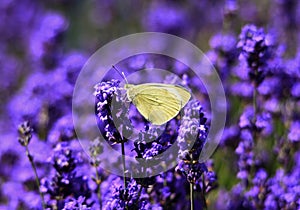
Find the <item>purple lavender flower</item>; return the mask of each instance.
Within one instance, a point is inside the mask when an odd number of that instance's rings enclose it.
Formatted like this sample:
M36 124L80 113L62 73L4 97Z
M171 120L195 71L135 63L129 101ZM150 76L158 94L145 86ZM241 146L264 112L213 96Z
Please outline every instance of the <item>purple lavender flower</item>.
M208 52L208 56L213 64L217 67L221 74L222 79L225 80L230 74L230 68L232 67L236 60L238 55L238 52L236 48L236 38L231 34L215 34L210 40L210 45L212 49L212 50Z
M79 196L78 199L71 198L66 200L66 202L63 208L63 210L89 210L92 208L88 207L85 203L84 205L85 199L85 198L81 196Z
M246 128L252 130L256 130L256 131L266 135L270 134L272 131L271 115L269 113L265 112L262 113L256 116L256 121L254 125L252 121L254 115L252 107L246 107L243 113L240 118L239 125L241 129L245 129Z
M134 151L135 150L137 154L136 158L142 158L146 160L151 159L159 154L160 154L167 150L174 142L177 135L177 133L176 132L174 136L168 134L168 129L166 129L162 134L159 129L154 127L149 127L146 131L142 131L139 136L138 140L134 142L135 147Z
M125 205L129 209L137 210L138 209L144 209L146 210L147 208L151 209L151 205L149 201L149 197L145 194L144 193L142 188L133 180L130 181L126 189L122 186L118 179L114 181L110 187L110 191L111 195L107 195L111 197L109 197L104 205L104 209L112 210L115 209L125 209Z
M239 58L241 62L245 62L247 63L249 79L255 82L256 87L263 81L265 77L267 72L265 67L267 63L267 61L271 56L271 50L273 45L273 41L271 36L265 34L262 28L258 28L253 25L245 25L242 29L240 36L240 40L237 45L238 48L242 50Z
M208 172L206 165L203 163L196 162L196 161L193 163L181 160L178 164L176 168L176 171L180 172L182 174L187 178L188 182L193 183L198 185L201 184L202 180L201 177L204 172Z
M153 4L152 4L145 15L144 21L143 25L149 30L154 31L159 31L174 34L181 34L185 32L185 30L184 30L188 23L187 20L187 16L184 11L180 6L175 3L170 3L170 1L167 5L166 3L157 2Z
M94 95L96 96L97 111L96 112L98 116L98 121L100 128L101 132L105 133L104 134L103 136L109 141L113 143L118 143L122 142L122 139L120 134L114 124L112 115L111 114L111 103L116 92L120 82L116 80L112 80L107 82L102 82L96 85L95 87L95 91Z
M194 190L201 191L201 196L200 202L198 205L202 207L206 206L205 194L209 192L215 185L217 178L214 172L208 170L205 163L199 161L199 157L203 147L205 145L208 132L208 127L206 123L207 119L206 119L199 101L195 100L191 100L184 109L184 115L181 120L181 124L178 131L178 136L177 141L179 148L179 162L175 170L184 176L190 184L191 191L190 196L191 200L190 205L193 206L194 201L193 194Z
M272 114L278 114L280 111L280 105L279 100L275 97L274 97L270 98L271 99L265 101L264 104L264 105L263 109Z
M185 209L188 205L189 207L189 202L186 198L186 197L188 193L188 186L185 178L178 176L178 174L173 169L162 173L156 177L156 181L154 185L153 184L153 189L150 193L151 198L153 199L155 203L160 204L160 208L164 209L166 208L170 208L178 210L181 209Z
M136 153L136 159L139 165L140 171L138 172L144 175L142 176L147 178L140 179L136 179L138 183L144 186L148 186L154 183L155 179L156 178L150 175L154 168L157 170L164 170L164 167L168 166L168 164L173 164L173 160L176 159L173 153L168 152L169 148L178 146L175 143L178 134L177 131L178 125L172 126L172 124L176 124L177 119L173 119L167 123L166 127L162 130L154 126L147 126L144 130L140 132L139 137L134 143L134 149L133 149Z
M279 95L278 93L277 95L277 91L281 86L281 79L277 77L267 77L260 85L258 88L258 91L260 95L269 96L274 95L272 96Z
M87 203L87 199L91 197L91 191L88 185L88 180L86 176L76 174L76 167L80 164L81 160L80 159L69 146L67 142L65 142L57 145L51 158L51 161L55 170L54 176L51 178L45 178L42 180L42 184L41 188L42 192L49 196L49 200L47 202L48 207L55 201L56 208L62 208L70 205L70 201L67 199L73 199L77 200L77 202L80 202L80 205L85 205L90 208L91 203ZM84 196L85 200L79 199L80 196Z
M236 143L238 139L240 132L240 128L239 130L238 126L233 125L233 126L228 127L224 129L220 144L222 146L228 145L229 146Z
M217 208L223 210L242 210L240 209L247 210L253 210L255 209L243 194L243 192L245 189L242 185L238 184L232 188L230 193L226 194L226 193L222 192L222 195L224 194L224 196L222 196L220 196L221 200L221 203L218 203L216 207Z
M205 175L204 180L205 180L204 182L205 186L201 186L201 189L205 189L205 193L209 193L212 190L216 188L217 188L218 185L217 180L218 182L217 174L213 171L208 171L203 175Z
M29 76L21 90L15 95L11 99L7 107L10 115L15 123L19 123L20 121L29 120L38 133L43 132L44 127L51 127L55 120L63 114L69 114L70 112L71 98L73 87L66 81L64 75L59 72L54 72L40 73L36 73ZM52 114L48 116L47 113L51 112Z
M68 24L65 18L59 13L50 12L44 15L41 19L31 37L30 44L30 52L33 58L33 61L39 61L46 69L53 68L58 63L58 59L60 54L58 50L60 46L62 39L62 34L67 30Z
M75 133L73 125L72 116L70 115L66 115L57 120L53 126L53 127L49 133L48 137L48 141L52 143L56 143L60 141L67 141L71 140L75 137Z
M252 181L253 185L245 194L245 196L251 203L251 205L256 207L257 208L262 208L263 206L263 205L267 191L266 183L267 179L267 174L265 170L261 169L255 174L255 175Z
M291 93L292 97L297 98L295 99L299 99L300 97L300 82L299 82L295 84L294 84L291 89Z
M78 51L72 51L63 57L58 68L58 71L62 71L65 76L64 76L66 81L72 85L75 85L76 80L79 73L82 68L87 60L87 58L86 54L83 53Z
M226 16L234 16L237 11L239 8L238 4L236 0L226 0L225 3L225 9L224 9L225 11L224 12Z
M0 206L4 209L16 209L22 206L22 208L33 209L41 209L42 205L41 204L40 199L38 194L31 191L26 190L25 186L23 186L23 183L11 181L7 181L1 185L1 196L7 200L7 202L4 206Z
M179 157L183 160L191 161L198 160L199 157L206 140L208 129L206 122L207 119L205 117L200 104L199 101L192 100L188 103L184 109L184 115L181 121L181 124L178 132L178 136L177 140L179 148L180 148L179 153ZM188 147L191 149L187 152Z
M247 129L241 131L241 140L238 146L235 151L238 156L239 154L239 159L238 163L239 171L236 176L240 179L247 185L249 180L248 179L251 167L253 166L254 162L254 156L253 149L254 145L253 138L251 132Z
M276 207L280 209L295 209L299 208L299 204L298 200L299 194L299 169L295 164L295 167L291 173L287 174L281 169L277 169L275 176L271 178L267 181L267 187L269 191L269 192L266 196L266 198L264 204L267 209L271 209L271 207Z
M245 98L251 98L253 95L253 88L249 82L237 82L232 85L231 84L230 90L233 95L239 96Z
M300 123L299 121L296 121L292 122L292 123L290 127L288 136L288 140L292 142L299 142L300 140Z

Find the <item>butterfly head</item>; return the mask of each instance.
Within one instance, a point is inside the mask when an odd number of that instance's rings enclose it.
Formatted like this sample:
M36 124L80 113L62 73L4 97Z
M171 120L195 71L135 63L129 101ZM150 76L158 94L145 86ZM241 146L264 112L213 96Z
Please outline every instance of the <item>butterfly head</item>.
M135 85L131 84L125 84L124 87L125 90L129 90L133 88L132 87Z
M129 101L132 101L135 95L135 93L134 89L135 85L131 84L128 84L128 83L124 85L124 89L125 89L127 93L127 97Z

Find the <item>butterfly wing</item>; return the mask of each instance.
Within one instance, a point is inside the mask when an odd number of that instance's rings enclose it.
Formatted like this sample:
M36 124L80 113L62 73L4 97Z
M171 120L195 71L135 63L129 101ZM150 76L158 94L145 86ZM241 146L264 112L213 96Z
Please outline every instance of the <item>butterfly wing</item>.
M154 83L145 83L147 84L135 85L135 95L132 101L137 108L140 113L150 122L155 125L161 125L165 123L173 118L178 114L181 109L189 100L191 95L187 90L180 86L171 85Z

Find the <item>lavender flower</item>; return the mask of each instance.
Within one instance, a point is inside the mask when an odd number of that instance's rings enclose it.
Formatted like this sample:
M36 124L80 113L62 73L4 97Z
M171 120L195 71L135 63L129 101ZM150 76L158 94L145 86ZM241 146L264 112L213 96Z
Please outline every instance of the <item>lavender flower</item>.
M19 142L26 150L26 155L28 158L35 176L35 180L37 187L40 188L40 180L37 173L36 165L35 165L33 156L31 155L29 150L28 145L32 137L32 135L33 129L30 127L29 122L25 122L21 124L18 129L19 133ZM43 208L45 208L45 202L43 192L39 189L40 197Z
M51 158L51 161L55 170L54 176L50 179L46 178L42 180L42 184L41 188L44 193L49 196L49 201L48 199L47 204L50 208L51 203L55 203L57 208L68 208L69 205L71 205L69 199L73 199L77 200L77 205L85 205L90 208L91 204L87 203L87 199L91 197L91 190L89 189L87 177L80 175L76 175L76 167L81 161L73 152L69 147L67 143L61 143L57 145ZM82 201L83 198L79 199L80 195L86 198Z
M299 99L300 97L300 83L297 83L293 85L291 89L291 94L294 98Z
M143 194L141 187L133 180L131 180L128 184L127 188L125 190L123 186L121 186L119 181L115 180L111 186L110 192L111 192L110 198L106 200L106 202L104 205L104 209L110 209L108 210L119 209L125 209L125 206L130 209L142 209L146 210L147 208L151 209L151 205L148 199L148 196Z
M286 173L281 169L277 169L275 176L271 178L267 181L267 188L269 192L266 196L266 198L264 202L264 205L266 209L270 209L274 207L281 209L295 209L299 208L299 204L298 200L299 196L299 178L299 170L296 165L298 164L296 164L292 172L288 174L284 174ZM298 154L294 157L296 158L300 155Z
M173 147L176 140L178 134L177 131L177 126L172 126L173 122L175 124L177 120L174 119L168 122L164 130L161 129L151 125L146 127L145 130L140 132L139 137L134 143L134 149L139 167L139 172L142 176L147 178L135 179L138 183L145 187L149 187L149 185L154 185L156 177L151 175L151 173L154 169L161 170L169 164L173 164L173 160L176 158L173 153L165 153L171 146Z
M226 195L223 197L221 196L223 200L223 202L218 204L217 207L219 207L219 209L226 210L232 209L236 210L243 209L249 210L253 210L255 209L247 199L247 198L243 196L244 187L242 185L238 184L232 188L231 191L228 196L229 196L229 199Z
M76 80L78 75L79 75L80 71L84 65L88 58L87 57L85 53L78 51L72 51L63 57L59 64L58 71L59 71L63 72L65 80L68 81L69 84L74 85L75 85Z
M144 160L150 159L162 153L168 149L174 142L177 133L174 133L174 135L169 135L173 133L167 128L162 134L159 128L151 127L147 129L149 130L143 131L141 132L138 140L134 142L135 148L134 150L136 151L137 155L136 157L146 159Z
M267 179L267 174L265 170L261 169L255 174L255 175L252 181L252 182L254 186L245 193L245 197L251 202L251 205L258 209L263 207L263 205L267 191L266 183Z
M9 113L15 123L19 123L20 121L29 120L38 133L43 133L43 129L46 127L51 127L54 122L58 118L63 114L70 114L70 107L66 108L71 104L72 86L66 82L64 76L59 72L38 73L30 75L27 79L24 85L20 91L13 97L11 99L7 107L8 107ZM52 115L48 116L47 113L51 111Z
M81 196L77 199L77 200L73 198L67 200L63 208L63 210L89 210L92 208L88 207L85 203L84 205L85 198Z
M249 82L237 82L232 85L231 84L230 90L233 95L239 96L245 98L251 98L253 95L253 88Z
M288 136L289 141L294 142L299 142L300 140L300 123L299 121L295 121L294 123L293 121L290 127L290 130Z
M48 141L52 143L56 143L60 141L68 141L72 140L75 136L75 133L73 125L72 116L70 115L66 115L57 120L53 126L53 127L49 133L48 137Z
M236 48L236 38L231 34L216 34L211 38L210 43L212 50L208 52L208 56L212 62L219 71L224 82L226 79L230 75L230 71L231 67L235 64L238 54L238 52Z
M204 172L208 172L206 165L203 163L196 162L196 161L193 163L182 161L181 160L176 168L176 170L182 174L187 178L188 182L196 184L201 184L202 180L201 181L201 176L202 176Z
M270 134L272 130L271 116L269 113L265 112L256 116L256 120L255 125L252 121L254 114L252 107L246 107L243 113L240 118L239 125L241 129L247 129L254 130L263 134Z
M272 56L270 51L272 47L273 43L272 38L264 33L263 29L259 29L253 25L244 26L240 35L240 40L236 46L241 49L241 53L239 58L241 62L246 62L247 64L249 79L255 82L256 87L263 81L265 77L267 72L265 68L266 68L267 60Z
M186 184L186 179L180 176L179 176L173 169L162 173L156 177L156 181L150 193L151 198L153 199L155 203L159 204L159 205L161 209L170 208L178 210L181 209L185 208L189 206L189 202L186 198L186 197L188 193L188 187Z
M184 115L181 121L181 126L180 124L178 139L177 139L180 150L179 151L179 156L182 160L191 161L198 160L199 157L207 136L208 128L206 124L206 120L207 120L204 116L201 105L198 101L193 100L188 103L184 109ZM191 148L188 152L187 148Z
M19 143L23 146L28 146L28 144L29 144L32 137L32 134L33 130L30 126L28 121L27 121L23 123L19 126L19 127L18 131L20 136L18 140L19 140Z
M246 185L248 185L248 181L250 170L254 163L254 155L253 150L254 144L252 135L250 131L246 129L241 131L241 140L238 146L235 151L239 156L238 167L239 167L239 171L237 174L237 178L241 179L244 183Z
M111 114L111 103L113 99L113 97L116 92L120 82L116 80L106 82L102 82L96 85L95 87L95 91L94 95L96 96L97 100L97 113L99 121L99 125L101 130L104 134L103 136L109 141L113 143L119 143L123 140L122 139L119 132L118 131L115 127L113 122L113 118Z
M159 2L155 2L157 3L152 4L147 12L145 16L144 21L145 28L149 29L148 30L165 32L175 34L179 34L184 33L184 29L188 23L187 20L187 15L186 15L184 10L174 3L175 4L167 4Z
M194 203L194 198L193 194L195 189L201 192L201 200L199 205L203 208L206 208L205 193L208 193L208 188L210 188L216 180L216 176L213 175L213 173L208 171L206 167L205 163L199 162L199 157L206 140L208 132L208 127L206 124L206 119L203 112L199 101L191 100L184 109L184 115L181 121L181 124L179 128L177 141L179 148L179 156L180 160L175 170L186 177L187 180L190 184L190 203L191 209L193 209ZM205 181L205 175L209 183L205 184L204 185Z
M62 34L67 30L68 24L65 18L59 13L50 12L44 15L41 19L31 37L30 44L30 51L32 55L34 61L38 61L47 69L55 67L58 62L60 53L59 52L60 46L62 39Z
M225 128L223 132L223 133L220 144L222 146L226 145L226 146L228 145L229 146L235 143L236 141L237 143L237 140L240 134L240 130L238 126L233 125L233 126Z

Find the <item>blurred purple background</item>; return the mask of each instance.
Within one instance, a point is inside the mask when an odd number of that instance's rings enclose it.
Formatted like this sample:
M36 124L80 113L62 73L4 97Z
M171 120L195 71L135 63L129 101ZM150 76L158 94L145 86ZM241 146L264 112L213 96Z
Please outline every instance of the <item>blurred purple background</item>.
M114 0L56 0L52 1L22 0L1 0L0 5L0 101L0 139L0 209L44 209L90 209L143 209L190 209L190 199L189 182L194 184L194 209L226 209L300 209L300 204L300 49L300 3L296 0L242 1L228 0L221 1L211 0L168 0L164 1ZM84 153L75 135L72 118L72 95L76 79L83 65L94 52L108 42L125 35L146 31L164 32L179 36L193 43L206 53L217 70L225 88L228 110L227 120L221 143L211 159L205 163L192 163L204 144L210 120L209 101L198 79L189 73L186 66L162 56L144 55L131 57L119 65L126 72L133 72L150 66L154 66L172 71L184 80L182 86L187 84L204 92L200 102L191 102L185 109L186 127L177 124L185 119L173 119L162 138L157 138L156 129L152 130L133 107L130 115L132 121L141 122L145 129L140 135L138 143L125 145L127 154L147 159L165 151L170 145L178 142L181 137L197 131L200 136L194 151L186 153L181 150L184 161L179 162L177 167L158 176L140 180L128 178L126 190L123 185L123 178L109 173L98 166L97 158L92 160ZM96 102L107 102L117 84L108 82L97 87ZM102 133L112 135L106 140L118 144L118 134L107 120L103 122ZM91 152L96 157L103 151L96 139L91 146ZM97 116L110 116L105 105L98 109ZM193 124L194 112L199 112L201 117L200 124ZM151 144L143 144L145 136L157 139ZM170 83L173 78L166 78L165 82ZM38 176L39 188L36 179L35 170ZM119 151L120 145L112 146ZM103 99L103 92L108 93Z

